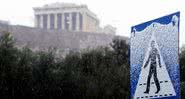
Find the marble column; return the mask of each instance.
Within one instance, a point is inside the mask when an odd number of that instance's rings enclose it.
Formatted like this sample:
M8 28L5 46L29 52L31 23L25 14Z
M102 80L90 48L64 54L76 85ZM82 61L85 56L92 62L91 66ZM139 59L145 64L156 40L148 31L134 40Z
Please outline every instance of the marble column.
M39 21L40 25L39 23L39 28L43 28L43 17L45 16L41 15L40 16L40 23Z
M34 25L35 27L39 28L39 15L35 15L35 17L34 22L35 20Z
M57 29L57 23L58 25L57 19L58 21L57 16L57 14L54 14L54 20L55 18L54 23L54 29Z
M47 29L50 29L50 14L46 15L48 16L47 27Z
M62 23L61 27L62 25L62 30L65 30L65 17L63 12L62 14Z
M69 31L72 31L72 13L69 13L69 17L68 21L69 27Z
M79 27L80 25L79 22L80 24L79 19L79 13L76 13L76 31L79 31Z
M85 28L87 32L87 23L88 25L87 21L88 23L87 19L87 15L83 12L81 15L81 30L82 32Z

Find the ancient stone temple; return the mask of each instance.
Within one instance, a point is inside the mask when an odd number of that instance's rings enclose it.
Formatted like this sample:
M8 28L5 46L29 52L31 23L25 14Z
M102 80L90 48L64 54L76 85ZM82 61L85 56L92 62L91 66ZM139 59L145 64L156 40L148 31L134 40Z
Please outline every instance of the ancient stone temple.
M99 20L95 14L89 10L87 6L85 5L79 5L68 3L51 3L53 4L48 4L41 7L36 7L32 9L34 9L35 21L35 27L39 28L48 29L55 29L68 31L72 31L91 32L99 32L103 33L105 29L106 34L107 33L110 33L115 34L115 30L117 29L111 26L105 26L103 29L99 27Z
M34 8L35 16L35 26L39 28L50 29L60 29L68 31L80 31L89 32L93 32L97 31L99 24L99 20L98 20L96 15L89 10L88 9L86 5L82 5L58 3L56 3L52 4L45 5L42 7L38 7Z
M52 4L45 5L42 7L35 7L34 10L35 23L35 27L30 27L17 25L13 25L9 24L6 22L0 21L0 35L2 35L3 31L7 31L11 33L11 35L15 38L16 42L16 46L19 48L26 46L30 47L33 51L46 50L49 48L56 48L58 52L63 53L67 53L72 50L73 51L79 51L89 49L93 49L99 47L99 46L104 47L108 47L114 38L118 36L115 35L116 29L110 25L108 25L102 28L99 25L99 20L95 14L88 9L86 5L80 5L64 3L54 3ZM123 39L127 41L128 41L128 37L120 37Z

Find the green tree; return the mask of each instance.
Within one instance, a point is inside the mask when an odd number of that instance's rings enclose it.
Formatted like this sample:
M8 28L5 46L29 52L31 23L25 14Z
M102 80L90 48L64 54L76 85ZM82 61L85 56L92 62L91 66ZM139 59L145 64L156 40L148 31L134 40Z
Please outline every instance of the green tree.
M181 99L185 99L185 82L181 82Z
M113 38L113 41L111 45L111 46L113 49L115 53L116 57L115 61L116 60L118 61L116 62L118 65L127 64L128 66L129 56L128 58L129 54L129 46L126 42L126 41L119 38L115 38L114 40Z
M33 66L33 78L34 82L33 80L34 87L33 85L34 92L33 92L36 97L45 98L51 98L52 96L52 91L51 93L53 83L51 82L53 82L52 75L52 71L55 66L55 57L53 52L52 51L50 52L45 52L41 51L37 53L36 54L35 60L36 59Z
M33 69L33 65L34 65L33 63L34 59L33 55L34 55L32 51L29 48L25 47L21 50L19 50L18 56L18 60L16 61L18 61L17 65L14 69L14 82L13 80L14 86L15 91L16 89L15 93L17 96L18 97L23 97L21 98L30 97L32 96L32 87L33 73L32 75Z
M184 45L181 49L180 58L180 71L181 75L180 73L181 77L181 99L184 99L185 97L185 78L184 74L185 76L184 70L185 72L185 47Z
M18 56L17 56L18 51L14 46L14 42L13 38L10 34L9 32L3 32L3 34L0 38L0 84L1 88L0 86L1 96L4 97L8 97L14 95L15 90L13 89L14 85L13 83L14 75L15 74L14 71L17 65L18 60Z
M119 51L117 52L114 51L116 50L111 50L107 48L102 48L97 50L98 49L88 51L84 53L82 53L82 60L81 62L82 72L86 82L86 98L105 99L112 99L116 98L117 99L122 98L129 97L128 90L129 80L127 80L129 76L128 66L125 65L128 64L123 62L126 60L115 60L119 57L120 57L118 53L118 52L122 53L118 49L115 51ZM116 45L118 43L115 43L115 48L117 48ZM120 45L120 49L121 51L121 47Z
M185 47L184 45L181 49L180 58L180 65L181 77L181 81L185 81L185 77L184 74L185 76L184 70L185 72Z

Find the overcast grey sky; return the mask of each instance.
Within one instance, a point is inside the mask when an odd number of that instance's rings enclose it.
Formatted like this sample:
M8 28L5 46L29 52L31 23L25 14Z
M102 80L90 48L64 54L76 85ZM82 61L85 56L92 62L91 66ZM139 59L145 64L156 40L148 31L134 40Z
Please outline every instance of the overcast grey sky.
M71 3L82 4L86 4L90 10L94 12L98 17L100 20L100 25L103 26L107 24L110 24L117 28L117 35L119 35L130 36L131 26L133 26L153 19L179 11L181 12L180 33L180 45L185 44L185 33L185 1L183 0L0 0L0 20L6 20L11 22L11 24L16 24L29 26L33 26L34 18L33 9L31 8L35 7L42 6L45 4L58 2Z

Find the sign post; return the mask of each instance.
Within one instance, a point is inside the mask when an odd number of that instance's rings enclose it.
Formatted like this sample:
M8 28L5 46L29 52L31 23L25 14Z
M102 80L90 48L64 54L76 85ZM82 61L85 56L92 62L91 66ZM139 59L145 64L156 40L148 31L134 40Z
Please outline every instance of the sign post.
M130 63L131 69L130 73L131 81L131 99L146 99L157 98L180 99L180 76L179 55L178 57L179 51L179 28L180 12L177 12L148 22L137 25L132 27L130 43Z

